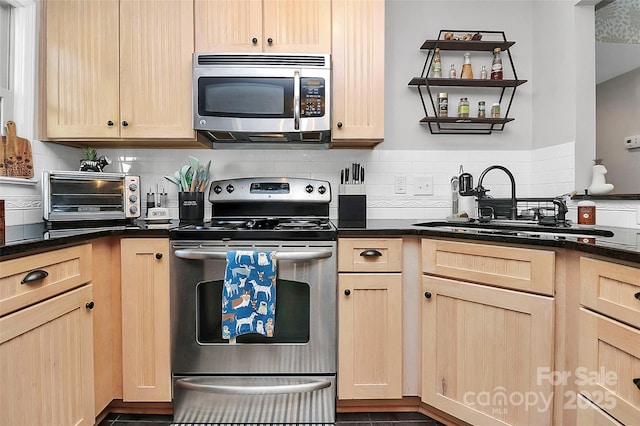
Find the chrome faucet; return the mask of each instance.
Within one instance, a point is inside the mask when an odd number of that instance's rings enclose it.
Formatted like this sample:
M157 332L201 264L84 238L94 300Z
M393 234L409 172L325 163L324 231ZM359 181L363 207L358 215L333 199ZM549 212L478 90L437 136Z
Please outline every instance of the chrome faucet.
M484 189L482 182L485 175L490 171L494 169L498 169L504 171L508 176L510 180L511 184L511 199L510 220L517 220L517 208L516 187L515 180L513 175L506 167L498 165L492 165L484 170L479 177L478 184L475 191L479 199L484 198L486 194L489 190Z

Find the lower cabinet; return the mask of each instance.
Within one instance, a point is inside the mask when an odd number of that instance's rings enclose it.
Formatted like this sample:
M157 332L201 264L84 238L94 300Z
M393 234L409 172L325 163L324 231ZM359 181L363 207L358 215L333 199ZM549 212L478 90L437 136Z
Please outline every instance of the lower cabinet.
M518 290L532 287L553 289L553 274L548 275L550 282L535 282L542 279L541 271L532 274L532 265L552 271L554 267L553 253L546 259L543 251L520 249L511 247L429 240L423 240L421 327L422 351L421 355L422 389L421 397L423 402L465 422L476 425L552 425L554 391L551 380L545 378L554 371L554 297ZM510 283L509 275L514 275L512 288L502 288ZM449 278L440 276L444 272Z
M169 244L166 238L126 238L121 241L121 284L122 306L122 358L123 380L123 401L128 402L156 402L171 401L169 293Z
M582 257L580 261L580 301L582 306L579 313L579 354L578 365L582 370L582 377L578 384L580 395L595 405L598 417L607 420L611 417L624 425L637 425L640 421L640 268L590 258ZM579 413L580 418L587 416L595 416L594 411L581 409Z
M0 425L94 425L94 415L92 312L92 285L85 285L0 318L0 382L2 389L0 393Z
M403 333L402 314L402 238L341 238L338 243L338 292L338 398L343 400L366 399L391 399L402 398Z
M402 274L382 273L378 274L339 274L339 354L338 395L339 399L375 399L402 398Z

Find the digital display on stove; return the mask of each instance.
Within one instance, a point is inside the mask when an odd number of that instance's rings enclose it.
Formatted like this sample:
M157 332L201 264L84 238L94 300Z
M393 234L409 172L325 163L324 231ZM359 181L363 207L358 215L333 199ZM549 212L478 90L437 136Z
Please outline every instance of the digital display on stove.
M251 183L250 193L259 193L282 194L288 194L290 191L290 187L288 182L261 182L259 183Z

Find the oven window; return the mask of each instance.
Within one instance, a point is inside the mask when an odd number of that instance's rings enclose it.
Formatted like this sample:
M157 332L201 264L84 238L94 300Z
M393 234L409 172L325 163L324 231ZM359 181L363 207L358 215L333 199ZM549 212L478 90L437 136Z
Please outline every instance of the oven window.
M255 333L241 335L236 338L236 343L309 343L310 330L310 289L308 284L300 282L278 279L276 284L277 290L274 332L273 337L268 337ZM222 339L221 319L222 311L222 296L223 280L198 282L197 287L196 338L199 344L228 343L228 339Z
M198 103L199 115L204 116L254 118L292 118L294 113L293 108L293 78L202 77L198 81Z
M102 212L121 212L124 210L123 203L124 185L123 180L108 180L104 179L80 180L55 178L50 180L50 202L52 212L81 212L85 211Z

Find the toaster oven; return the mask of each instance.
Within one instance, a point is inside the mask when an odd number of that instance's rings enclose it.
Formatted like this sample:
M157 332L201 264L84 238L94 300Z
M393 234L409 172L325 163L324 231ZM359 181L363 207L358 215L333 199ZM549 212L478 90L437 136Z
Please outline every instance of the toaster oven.
M140 217L140 177L119 173L88 172L76 171L43 171L43 210L44 220L48 222L56 222L125 221Z

